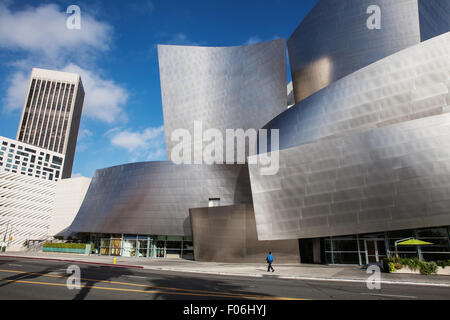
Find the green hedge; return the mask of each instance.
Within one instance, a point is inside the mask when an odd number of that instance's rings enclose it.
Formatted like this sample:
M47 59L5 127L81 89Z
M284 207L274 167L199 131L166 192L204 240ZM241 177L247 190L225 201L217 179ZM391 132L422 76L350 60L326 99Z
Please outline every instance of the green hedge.
M86 248L86 244L84 243L44 243L43 247L46 248L52 248L71 249L84 249Z
M421 274L426 275L432 274L437 272L438 267L437 263L433 261L429 262L419 260L417 257L413 258L404 258L392 256L384 259L383 261L384 271L391 273L404 267L407 267L412 270L419 270ZM439 261L439 266L443 266L444 262ZM448 263L448 261L444 263Z
M448 260L440 260L436 261L436 264L441 267L444 268L448 266L450 266L450 259Z

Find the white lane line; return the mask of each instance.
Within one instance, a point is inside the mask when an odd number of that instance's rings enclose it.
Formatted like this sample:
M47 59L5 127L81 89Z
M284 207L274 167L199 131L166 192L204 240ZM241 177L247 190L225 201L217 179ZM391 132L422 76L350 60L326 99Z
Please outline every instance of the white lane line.
M139 276L127 275L126 277L134 278L138 278L147 279L147 277Z
M396 295L383 294L367 293L359 293L365 295L383 296L387 297L402 298L417 299L417 297L415 296Z
M8 264L8 266L22 267L22 265L16 264Z

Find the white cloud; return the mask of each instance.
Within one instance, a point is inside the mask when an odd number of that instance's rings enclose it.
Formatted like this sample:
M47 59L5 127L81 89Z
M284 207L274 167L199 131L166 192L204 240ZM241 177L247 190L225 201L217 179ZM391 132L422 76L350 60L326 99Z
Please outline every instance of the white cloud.
M277 35L275 35L270 38L264 39L262 39L258 36L252 36L243 44L246 45L250 45L262 42L276 40L281 38Z
M98 74L84 69L74 64L69 64L61 70L64 71L80 74L85 91L85 97L83 109L83 113L88 117L110 123L116 122L119 118L126 121L127 120L126 115L123 109L128 99L129 94L126 89L117 84L113 81L104 79Z
M244 44L245 45L249 45L259 43L263 41L259 38L260 37L254 36L250 37Z
M84 176L80 173L73 173L71 176L71 178L75 178L82 177Z
M164 159L166 155L166 150L163 148L159 148L154 151L152 151L147 154L146 161L155 161Z
M81 29L77 30L69 30L66 26L66 20L70 15L65 13L65 8L61 9L56 5L52 4L42 5L36 8L28 7L21 11L12 12L5 4L0 4L0 47L16 50L24 50L30 52L40 52L48 57L59 58L63 55L69 55L75 51L98 50L105 50L109 49L109 43L111 39L112 28L109 24L98 21L81 9Z
M130 156L129 161L133 162L140 161L149 161L164 160L166 153L164 145L164 129L162 125L158 127L153 127L147 128L141 131L135 131L128 129L122 130L117 128L109 130L105 135L109 136L110 142L114 146L127 150Z
M108 24L96 20L81 8L81 30L69 30L66 26L66 20L70 15L65 13L65 8L60 9L57 5L51 4L42 5L37 7L27 7L20 11L11 11L5 3L0 3L0 47L25 53L25 57L20 60L5 62L15 70L3 79L8 79L6 93L3 99L3 109L8 112L19 110L23 107L25 99L30 72L33 67L39 67L77 73L81 75L86 95L83 110L85 116L108 123L112 123L118 120L126 121L127 117L124 108L129 96L128 91L123 87L111 80L104 78L101 73L92 63L88 64L90 68L80 67L82 60L87 57L92 60L99 53L109 49L111 39L112 27Z
M127 116L124 110L124 106L128 100L129 95L127 90L113 81L105 79L98 73L84 69L74 64L69 64L59 71L71 72L80 74L85 92L85 96L83 108L83 114L89 118L99 120L108 123L113 123L119 120L127 122ZM21 70L15 72L11 77L4 101L4 107L7 112L21 109L25 100L30 73ZM25 69L31 70L31 67Z
M26 97L26 93L28 88L29 76L24 72L20 71L13 74L10 78L8 87L6 91L6 95L4 99L4 109L8 112L15 110L19 110L23 108L23 105Z
M109 135L110 140L112 145L127 150L130 155L130 162L143 161L143 160L148 161L164 160L166 154L164 144L164 129L162 125L158 127L153 127L147 128L141 131L133 131L128 129L122 130L117 128L108 131L105 135Z
M133 152L152 149L158 149L163 141L163 134L164 130L163 125L159 127L151 127L146 129L141 132L134 132L127 129L122 131L118 130L110 131L110 140L112 145L120 147L125 149L129 152ZM151 152L155 152L155 150L151 150Z
M83 139L87 138L93 135L93 134L90 130L83 128L84 129L80 129L78 135L78 141L82 140Z
M200 45L203 43L201 42L194 41L188 38L186 34L182 33L178 33L174 35L170 38L170 39L162 43L165 43L163 44L178 45L184 45L193 46Z

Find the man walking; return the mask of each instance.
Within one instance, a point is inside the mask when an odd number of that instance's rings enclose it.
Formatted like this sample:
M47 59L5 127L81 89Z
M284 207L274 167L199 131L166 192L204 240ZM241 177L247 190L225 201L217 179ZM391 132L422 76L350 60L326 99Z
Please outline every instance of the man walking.
M269 254L266 259L266 260L268 264L268 268L267 272L270 272L271 269L273 273L274 271L274 270L272 266L272 265L274 258L270 251Z

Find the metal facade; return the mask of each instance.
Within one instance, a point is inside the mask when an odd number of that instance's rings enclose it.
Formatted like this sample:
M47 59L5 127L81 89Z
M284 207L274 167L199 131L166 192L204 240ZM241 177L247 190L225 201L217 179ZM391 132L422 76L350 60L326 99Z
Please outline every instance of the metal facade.
M86 196L76 217L67 232L117 233L192 236L189 218L189 208L202 207L208 206L208 198L220 198L220 205L228 205L252 202L247 165L175 165L170 162L144 162L129 164L97 170L93 177Z
M259 238L265 240L320 237L446 225L450 224L450 113L450 58L450 33L446 33L388 57L338 81L288 110L265 127L280 128L280 172L273 176L261 176L257 165L249 165L256 220Z
M302 21L288 40L288 46L291 71L294 88L295 101L298 102L343 77L387 56L435 36L449 31L450 12L448 0L357 0L321 0ZM367 21L373 13L367 13L367 9L373 5L380 7L381 21L380 29L368 29Z
M445 113L449 111L450 36L449 32L394 54L353 73L337 81L285 111L263 127L267 129L280 129L279 135L281 149L333 136L350 134L428 116Z
M240 128L246 130L250 128L259 129L271 119L286 109L287 102L286 89L286 47L284 39L251 45L232 47L202 47L159 45L158 50L165 134L168 159L171 160L171 150L177 143L171 141L172 132L177 129L187 129L194 136L194 121L202 121L203 129L214 128L221 130L224 134L225 129L235 129Z
M415 120L376 129L364 133L313 142L280 151L280 169L278 174L273 176L260 176L256 165L249 165L258 235L260 240L268 240L321 237L447 225L450 223L450 113Z

